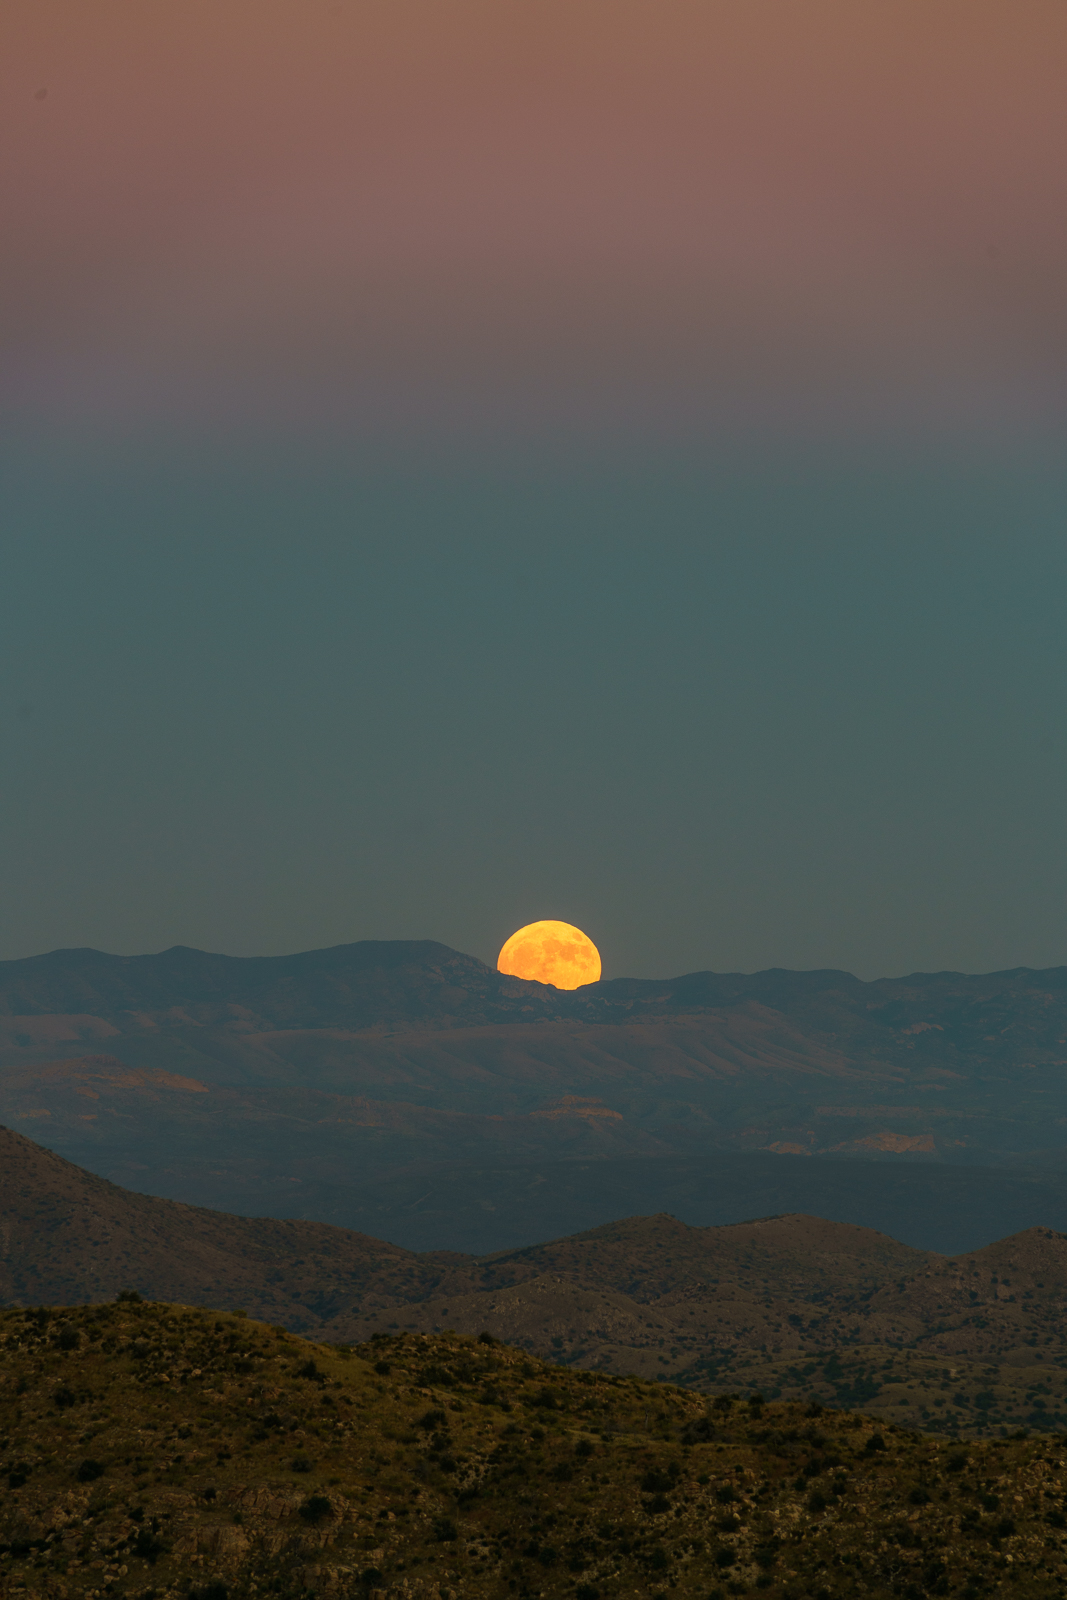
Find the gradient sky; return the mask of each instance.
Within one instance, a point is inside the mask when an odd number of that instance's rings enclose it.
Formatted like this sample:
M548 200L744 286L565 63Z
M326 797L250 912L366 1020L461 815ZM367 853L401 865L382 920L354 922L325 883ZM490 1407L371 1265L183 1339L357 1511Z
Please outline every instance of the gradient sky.
M240 953L287 951L366 937L435 937L490 959L519 922L555 916L588 929L610 975L833 964L866 974L1065 962L1064 755L1067 259L1067 12L1060 2L650 1L280 0L9 0L0 68L4 291L0 299L3 514L0 957L83 943L132 953L180 942Z

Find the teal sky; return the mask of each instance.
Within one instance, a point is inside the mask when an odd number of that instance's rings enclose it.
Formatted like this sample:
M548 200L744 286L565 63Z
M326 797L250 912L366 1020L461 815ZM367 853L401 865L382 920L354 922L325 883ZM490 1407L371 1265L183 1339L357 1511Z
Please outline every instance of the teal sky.
M130 954L182 943L233 953L276 953L364 938L435 938L488 959L522 921L555 916L582 925L602 948L606 975L837 965L867 976L936 968L984 969L1064 963L1066 475L1037 460L753 446L720 461L663 455L396 460L374 466L283 448L146 447L23 448L4 467L2 957L82 944Z

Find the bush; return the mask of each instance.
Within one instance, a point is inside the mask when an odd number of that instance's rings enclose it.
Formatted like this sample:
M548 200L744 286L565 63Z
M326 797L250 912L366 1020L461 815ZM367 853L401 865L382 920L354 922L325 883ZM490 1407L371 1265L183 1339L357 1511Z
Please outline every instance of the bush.
M80 1334L76 1329L65 1328L60 1333L56 1342L60 1350L69 1351L79 1348L80 1343Z
M449 1388L454 1387L455 1380L451 1372L446 1368L433 1364L429 1364L420 1370L417 1381L419 1387L428 1388Z
M142 1298L138 1292L134 1290L124 1290L119 1293L117 1297L117 1303L138 1304L143 1304Z
M445 1412L439 1409L434 1409L426 1412L418 1421L417 1425L428 1431L432 1431L437 1428L447 1426L447 1420Z
M491 1345L496 1342L493 1336L486 1330L482 1330L477 1337L477 1342L481 1344Z
M325 1375L321 1373L314 1359L310 1359L296 1370L295 1376L311 1380L321 1380L325 1381Z
M325 1495L316 1494L309 1497L299 1508L299 1514L302 1519L312 1525L316 1525L334 1514L331 1502Z
M383 1360L379 1360L374 1364L374 1369L377 1374L381 1376L388 1376L391 1372L391 1364L387 1361Z
M439 1542L448 1542L455 1541L457 1537L457 1529L455 1521L445 1516L435 1518L432 1525L435 1539Z
M81 1462L75 1474L77 1481L84 1483L95 1481L104 1475L104 1467L94 1459L86 1459Z
M870 1454L879 1451L884 1451L886 1448L884 1437L879 1433L874 1433L867 1439L865 1447L866 1453Z
M133 1554L147 1561L150 1565L154 1565L156 1560L165 1550L164 1544L153 1531L141 1528L132 1547Z
M72 1390L68 1387L64 1385L56 1389L53 1394L53 1402L56 1407L61 1409L70 1407L76 1404L76 1398Z
M291 1471L298 1473L309 1473L312 1469L312 1463L307 1457L301 1456L293 1457L291 1464Z
M909 1503L918 1506L930 1503L931 1499L930 1493L922 1486L918 1485L911 1490L908 1497Z

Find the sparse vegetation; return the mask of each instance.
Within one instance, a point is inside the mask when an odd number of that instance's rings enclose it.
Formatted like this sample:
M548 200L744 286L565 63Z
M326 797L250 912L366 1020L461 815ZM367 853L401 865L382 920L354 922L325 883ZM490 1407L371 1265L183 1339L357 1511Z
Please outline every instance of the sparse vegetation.
M554 1368L506 1346L466 1336L398 1333L352 1351L314 1345L246 1318L128 1300L103 1306L0 1312L0 1593L172 1600L294 1600L314 1594L360 1600L377 1590L404 1600L552 1597L766 1595L771 1600L847 1596L980 1595L1005 1583L1018 1596L1052 1596L1067 1582L1067 1439L1051 1436L950 1444L859 1415L765 1397L762 1407L615 1375ZM58 1408L52 1397L63 1385L75 1402Z

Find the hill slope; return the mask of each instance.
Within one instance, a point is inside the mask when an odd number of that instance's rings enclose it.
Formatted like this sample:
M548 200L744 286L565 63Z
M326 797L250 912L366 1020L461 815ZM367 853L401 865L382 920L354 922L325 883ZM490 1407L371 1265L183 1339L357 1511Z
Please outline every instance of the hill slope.
M724 1228L690 1228L668 1216L636 1217L545 1245L478 1258L446 1253L415 1254L361 1235L318 1224L237 1218L128 1193L0 1129L0 1304L101 1302L128 1288L150 1297L248 1312L334 1342L364 1339L376 1332L482 1331L563 1365L675 1381L718 1392L739 1386L863 1408L935 1432L983 1435L1014 1427L1067 1428L1067 1237L1036 1228L970 1255L946 1258L912 1249L871 1230L804 1216L774 1217Z
M240 1218L131 1193L78 1168L7 1129L0 1130L0 1303L75 1303L113 1299L120 1291L133 1288L147 1297L175 1299L222 1308L242 1307L300 1330L326 1328L340 1313L350 1322L353 1303L373 1310L395 1305L399 1293L417 1298L448 1281L452 1264L467 1258L428 1254L420 1256L366 1236L321 1224Z
M1061 1441L1015 1441L954 1449L857 1417L788 1405L708 1403L683 1390L549 1368L498 1346L454 1337L385 1339L351 1353L312 1345L240 1317L207 1315L183 1307L121 1303L74 1311L1 1313L0 1428L5 1476L0 1491L0 1586L50 1597L153 1596L352 1595L438 1600L507 1595L603 1600L638 1593L707 1597L759 1589L769 1597L979 1593L1010 1575L1014 1594L1035 1599L1060 1593L1067 1574Z

